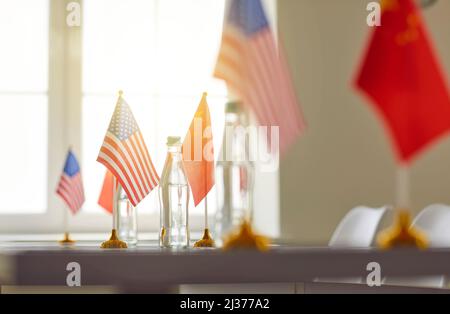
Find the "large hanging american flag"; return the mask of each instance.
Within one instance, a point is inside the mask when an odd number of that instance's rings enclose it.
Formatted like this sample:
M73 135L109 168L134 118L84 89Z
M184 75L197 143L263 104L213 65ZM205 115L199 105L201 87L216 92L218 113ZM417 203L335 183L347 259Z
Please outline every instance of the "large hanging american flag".
M159 183L159 177L155 170L142 135L129 106L119 93L119 97L109 126L98 156L97 161L105 165L110 172L116 177L125 191L131 203L135 206Z
M280 153L284 154L288 148L305 129L305 124L290 77L286 63L277 46L260 0L231 0L225 22L221 46L214 74L215 77L225 80L231 93L241 99L255 114L259 124L265 126L279 126Z
M74 154L69 150L61 177L57 187L56 192L64 201L70 209L73 214L77 213L81 208L85 200L82 179L79 165Z

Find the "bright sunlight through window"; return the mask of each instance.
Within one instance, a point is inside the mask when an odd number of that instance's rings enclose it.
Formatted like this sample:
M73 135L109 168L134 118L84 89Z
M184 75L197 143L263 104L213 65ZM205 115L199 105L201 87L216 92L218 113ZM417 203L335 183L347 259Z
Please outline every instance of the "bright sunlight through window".
M47 206L47 127L48 99L47 95L48 87L48 59L49 7L48 0L18 0L14 1L0 0L0 36L2 43L0 62L0 112L2 112L2 121L0 125L0 132L2 136L2 148L0 158L0 189L3 197L0 206L0 214L26 214L45 213Z
M105 212L96 204L106 169L96 159L115 105L118 90L122 89L141 129L158 173L161 174L166 154L166 136L173 135L184 137L204 90L208 92L208 100L212 117L215 151L217 155L221 144L223 123L223 110L226 99L226 90L224 82L211 78L221 38L224 4L224 0L136 0L131 2L124 0L97 0L83 2L83 93L82 116L82 164L86 195L85 212ZM149 212L158 210L157 193L153 192L139 205L139 212ZM190 213L200 213L203 209L202 203L195 209L192 204ZM215 208L215 191L207 200Z

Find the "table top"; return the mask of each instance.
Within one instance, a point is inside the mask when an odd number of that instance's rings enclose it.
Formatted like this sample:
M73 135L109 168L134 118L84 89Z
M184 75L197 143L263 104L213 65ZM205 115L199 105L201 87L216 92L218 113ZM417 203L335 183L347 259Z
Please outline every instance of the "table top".
M411 249L403 249L388 251L368 248L358 249L319 247L300 247L283 245L273 246L269 252L244 251L224 252L219 249L200 249L172 250L159 248L155 242L150 241L137 247L124 250L116 249L100 249L97 243L84 242L72 247L63 247L51 242L18 242L0 243L0 284L27 285L66 285L66 278L69 272L66 268L68 263L76 261L80 265L83 285L167 285L213 283L303 282L313 281L316 277L339 277L368 276L367 264L371 262L379 262L383 276L450 275L450 249L432 249L423 251Z

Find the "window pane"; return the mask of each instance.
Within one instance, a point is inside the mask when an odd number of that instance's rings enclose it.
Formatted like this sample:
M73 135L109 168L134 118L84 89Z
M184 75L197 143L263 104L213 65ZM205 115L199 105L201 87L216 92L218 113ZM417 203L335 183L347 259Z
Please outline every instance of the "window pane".
M24 91L47 92L48 70L48 35L49 5L48 0L0 0L0 37L2 41L2 46L0 54L0 92L7 91Z
M122 89L128 92L135 91L144 91L151 92L155 85L155 22L155 1L143 0L126 1L122 0L97 0L83 2L83 88L84 92L103 93L110 93Z
M172 95L199 95L206 90L211 94L217 94L224 95L224 82L212 79L212 75L221 39L224 7L224 1L214 0L164 0L158 2L158 82L161 93Z
M83 89L84 93L83 108L83 163L86 189L86 203L83 209L88 212L102 211L97 204L97 200L105 170L104 166L96 162L97 155L114 108L118 89L123 89L125 98L131 107L143 134L156 169L161 175L166 153L166 139L170 134L184 137L200 100L203 91L207 91L213 124L214 142L218 154L223 124L223 110L226 99L226 90L223 82L212 77L213 70L221 38L224 4L224 0L154 0L150 1L102 0L84 2L83 43ZM139 212L158 210L157 193L152 192L139 206ZM190 213L201 213L203 209L202 203L195 209L192 204ZM215 197L214 190L209 198L212 212L214 208Z
M0 131L3 136L3 146L8 148L3 150L0 156L0 171L2 179L0 183L0 189L5 196L0 205L0 214L45 213L47 206L47 147L48 101L47 97L48 75L49 0L22 0L12 1L0 0L0 38L2 38L2 48L0 52L0 110L5 117L0 126Z
M0 214L9 213L13 214L24 213L44 213L47 205L47 96L42 95L20 96L0 95L0 111L8 118L2 119L0 126L0 134L2 134L2 146L8 149L3 149L0 158L0 172L2 179L0 183L0 189L3 196L0 206Z

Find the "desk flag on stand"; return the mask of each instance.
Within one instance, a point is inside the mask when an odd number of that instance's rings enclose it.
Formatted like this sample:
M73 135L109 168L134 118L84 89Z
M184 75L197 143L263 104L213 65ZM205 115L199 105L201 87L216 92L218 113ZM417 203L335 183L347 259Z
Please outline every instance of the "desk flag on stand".
M208 226L207 195L214 184L214 153L210 114L206 98L207 94L204 93L184 140L182 149L183 159L183 166L190 186L192 191L195 207L204 199L205 213L205 226L203 238L194 244L195 247L212 247L215 245L213 240L210 235Z
M119 96L113 116L110 123L98 156L97 161L103 164L117 179L126 193L133 206L138 206L136 205L158 185L159 178L155 170L142 135L129 106L123 98Z
M63 172L60 178L56 192L64 201L67 205L73 214L76 214L81 208L85 200L82 179L79 165L77 160L74 154L69 150L64 167Z
M63 171L60 178L56 191L57 194L61 197L72 213L72 214L76 214L81 208L85 200L84 191L80 169L78 162L73 152L69 149L66 159ZM64 243L73 243L69 236L67 223L67 212L65 209L64 214L64 233L65 231L64 239L59 242Z
M214 185L214 152L212 138L211 123L209 109L206 100L206 93L204 93L190 126L189 130L184 140L182 149L183 155L183 166L185 170L188 181L192 191L195 206L197 206L206 196ZM205 153L205 147L210 148Z
M135 206L158 185L159 178L155 170L142 135L129 106L123 98L120 90L119 95L115 109L97 159L97 161L101 163L113 174L124 190L133 206ZM123 247L124 242L117 239L116 234L117 228L116 223L113 219L113 227L111 239L103 243L101 247ZM114 212L113 216L115 220Z
M375 28L362 64L356 79L356 87L368 96L376 110L382 118L391 137L400 166L407 167L418 154L450 130L450 98L442 71L434 52L426 31L423 19L413 0L385 0L382 7L381 26ZM380 234L380 246L385 247L414 244L422 248L425 244L425 239L410 231L408 212L403 210L397 217L397 223L389 233Z
M237 97L254 112L260 125L269 127L274 126L279 127L279 134L280 154L284 155L297 138L305 130L305 124L284 56L278 48L260 0L230 0L229 9L226 15L222 41L214 73L215 77L225 80L231 94Z

